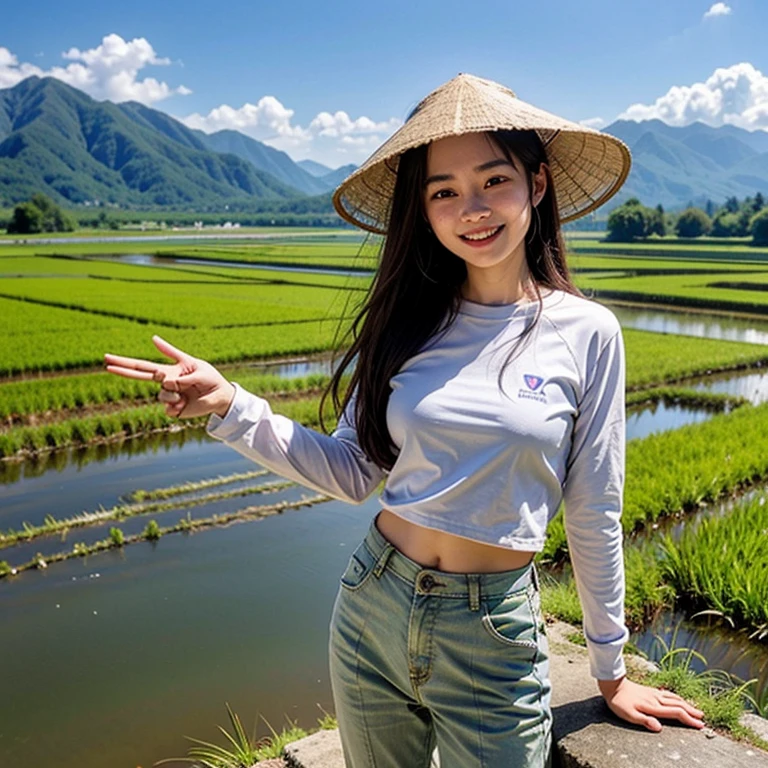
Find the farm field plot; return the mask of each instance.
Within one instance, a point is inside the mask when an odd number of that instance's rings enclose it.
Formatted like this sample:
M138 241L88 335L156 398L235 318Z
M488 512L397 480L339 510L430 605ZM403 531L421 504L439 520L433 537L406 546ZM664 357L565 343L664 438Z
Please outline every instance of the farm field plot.
M334 299L339 299L334 289L264 283L181 282L145 283L136 286L115 281L63 277L59 278L21 278L4 281L0 290L1 294L51 305L77 309L174 327L220 327L254 325L323 318L333 311Z
M729 279L728 274L684 275L656 275L612 277L582 274L576 276L576 283L581 289L592 293L598 298L624 298L628 300L675 303L686 306L696 306L718 308L734 311L767 313L768 309L768 276L761 272L741 272L736 279ZM733 287L733 283L740 283L743 287Z
M751 246L748 242L736 243L731 242L721 243L708 239L681 242L674 239L627 243L616 243L603 240L574 238L567 241L569 250L576 252L597 252L609 254L632 254L640 256L676 257L689 254L702 259L756 261L768 261L768 248Z
M331 348L339 323L334 319L313 320L302 323L295 322L242 328L196 328L174 329L150 323L145 325L125 320L93 317L109 323L106 327L82 329L76 326L70 334L61 329L51 332L38 332L32 323L27 331L8 336L0 349L0 376L9 376L22 373L102 366L104 352L110 351L121 354L162 360L149 339L154 334L159 334L175 345L209 361L219 363L265 359L272 357L320 352ZM36 317L43 317L54 308L31 305ZM23 302L12 303L23 306Z
M5 343L0 347L0 377L29 372L101 365L103 353L109 350L135 356L158 356L148 340L156 332L181 347L219 363L328 350L340 325L338 319L361 299L368 279L330 275L311 275L260 269L194 266L122 264L109 260L16 256L0 260L0 315L3 319Z
M205 267L182 267L171 264L157 266L126 264L112 261L38 256L34 257L13 257L0 261L0 296L22 299L41 304L174 327L224 327L311 320L341 314L349 292L365 286L365 280L336 276L312 275L307 279L301 274L268 270L225 268L223 272Z
M727 261L702 261L693 254L687 258L681 254L678 258L624 255L609 255L577 253L568 253L568 264L575 273L586 270L630 272L637 274L668 273L677 272L711 274L748 272L757 274L768 273L768 259L764 264L756 263L734 263Z
M227 248L203 247L182 248L175 251L174 255L180 258L230 261L235 260L250 263L266 263L302 266L334 267L369 270L375 269L378 261L377 244L373 243L364 245L353 242L334 244L259 244Z
M0 278L5 286L8 279L26 277L48 277L53 278L68 277L97 278L128 281L149 282L172 282L195 281L219 282L227 280L228 276L218 274L214 271L207 271L196 268L186 268L172 265L155 267L150 274L145 267L113 261L102 261L95 259L85 259L62 256L15 256L0 259Z

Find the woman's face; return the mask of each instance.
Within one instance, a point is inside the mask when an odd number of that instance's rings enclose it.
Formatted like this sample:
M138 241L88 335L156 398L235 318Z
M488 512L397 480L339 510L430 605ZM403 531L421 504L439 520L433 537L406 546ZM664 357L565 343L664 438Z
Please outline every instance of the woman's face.
M525 238L532 216L531 198L536 206L546 191L546 177L543 165L529 183L529 175L518 158L513 155L511 163L486 133L473 133L437 140L429 145L427 155L427 175L423 196L425 214L434 233L442 244L466 263L470 289L486 284L505 284L510 286L527 280L527 267L525 259ZM491 296L490 301L499 299Z

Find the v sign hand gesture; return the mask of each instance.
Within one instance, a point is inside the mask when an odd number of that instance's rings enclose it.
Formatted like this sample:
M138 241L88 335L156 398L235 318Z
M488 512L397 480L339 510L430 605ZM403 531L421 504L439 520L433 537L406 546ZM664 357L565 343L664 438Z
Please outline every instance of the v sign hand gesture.
M226 415L235 393L235 388L218 370L205 361L193 357L176 348L158 336L153 336L152 340L159 351L176 362L172 364L164 364L138 359L106 354L105 359L107 371L128 378L157 381L162 387L158 399L165 403L167 415L175 417L188 418L215 413L222 417Z

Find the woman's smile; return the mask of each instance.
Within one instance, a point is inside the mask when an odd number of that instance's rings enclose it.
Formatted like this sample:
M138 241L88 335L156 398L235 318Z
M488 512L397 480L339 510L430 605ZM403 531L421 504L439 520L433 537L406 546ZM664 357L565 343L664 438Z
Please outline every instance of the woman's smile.
M498 226L460 235L461 238L473 247L482 247L494 241L504 228L504 224Z

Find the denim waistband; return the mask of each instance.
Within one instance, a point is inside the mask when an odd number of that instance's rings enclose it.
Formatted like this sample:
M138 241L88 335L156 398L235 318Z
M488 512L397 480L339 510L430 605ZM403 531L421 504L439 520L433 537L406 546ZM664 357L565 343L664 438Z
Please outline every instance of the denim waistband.
M480 596L496 599L506 594L531 588L539 590L538 577L533 561L527 565L517 569L488 573L451 573L425 567L404 555L382 535L376 526L374 519L363 542L375 561L372 574L378 578L385 570L389 570L400 578L411 584L417 593L438 597L468 599L473 611L478 609Z

